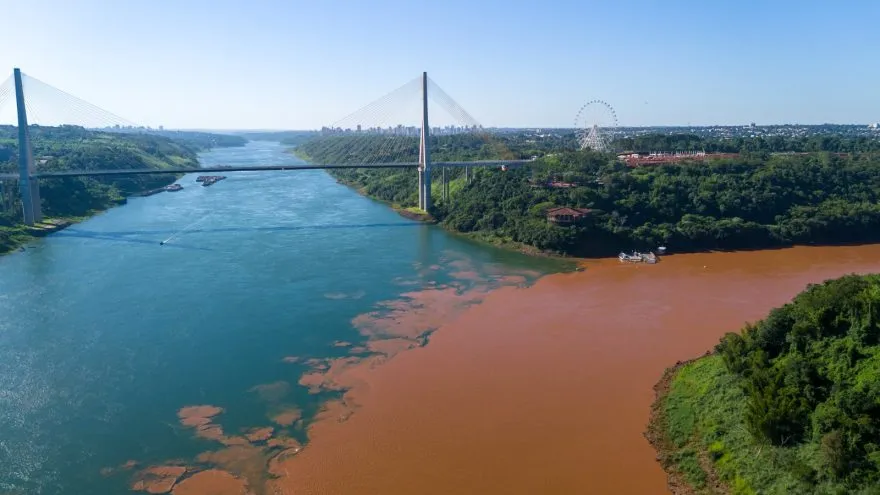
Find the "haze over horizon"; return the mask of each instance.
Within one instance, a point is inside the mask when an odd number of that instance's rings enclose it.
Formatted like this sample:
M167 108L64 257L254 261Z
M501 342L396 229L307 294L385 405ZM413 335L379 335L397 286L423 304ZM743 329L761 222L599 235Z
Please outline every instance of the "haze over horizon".
M629 1L613 5L589 5L571 0L551 3L485 1L478 4L459 0L440 3L389 1L371 5L332 0L318 3L269 0L251 2L143 0L108 4L98 1L33 0L5 5L9 21L2 32L4 48L0 53L0 83L15 68L140 125L184 129L312 129L331 124L425 72L476 119L486 127L572 127L577 110L587 101L600 98L615 107L620 126L784 124L865 124L880 121L874 23L880 18L878 2L741 2L722 4L688 1L668 3Z

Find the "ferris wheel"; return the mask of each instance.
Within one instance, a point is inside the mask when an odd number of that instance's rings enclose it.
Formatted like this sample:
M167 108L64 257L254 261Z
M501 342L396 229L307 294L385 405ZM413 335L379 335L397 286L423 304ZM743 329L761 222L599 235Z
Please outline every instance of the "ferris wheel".
M602 100L592 100L583 105L578 112L575 119L575 126L577 138L581 149L591 149L597 151L610 151L611 134L618 124L616 113L613 107L608 103Z

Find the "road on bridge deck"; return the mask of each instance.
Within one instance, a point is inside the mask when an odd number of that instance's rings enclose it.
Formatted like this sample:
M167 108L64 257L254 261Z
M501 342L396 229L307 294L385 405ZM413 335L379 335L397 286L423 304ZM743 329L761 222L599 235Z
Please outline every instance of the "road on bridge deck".
M278 171L330 169L381 168L417 168L420 164L413 162L411 163L359 164L276 165L255 166L247 167L227 167L221 166L213 167L191 168L139 169L95 170L38 172L30 177L32 178L78 177L97 176L138 175L210 173L253 171ZM431 162L431 168L517 166L531 162L534 160L488 160L484 161L460 162ZM0 175L0 180L18 179L18 174L6 173Z

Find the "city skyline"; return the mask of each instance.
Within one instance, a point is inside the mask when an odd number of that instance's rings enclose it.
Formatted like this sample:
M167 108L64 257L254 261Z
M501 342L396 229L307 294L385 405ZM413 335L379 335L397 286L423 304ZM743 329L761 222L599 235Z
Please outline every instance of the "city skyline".
M3 30L6 47L0 54L0 82L15 68L140 125L176 129L315 129L328 126L426 71L484 127L571 128L580 105L598 97L614 106L621 126L686 126L768 124L869 124L880 121L880 99L874 86L880 71L872 61L872 19L880 18L877 2L852 2L842 5L819 2L741 2L724 6L686 1L664 4L636 1L614 6L561 2L539 7L530 2L483 2L478 5L456 0L442 5L393 1L367 6L338 1L320 3L261 1L246 4L231 1L174 3L168 0L113 3L85 0L73 6L58 0L39 0L8 5L9 17L34 21L12 23Z

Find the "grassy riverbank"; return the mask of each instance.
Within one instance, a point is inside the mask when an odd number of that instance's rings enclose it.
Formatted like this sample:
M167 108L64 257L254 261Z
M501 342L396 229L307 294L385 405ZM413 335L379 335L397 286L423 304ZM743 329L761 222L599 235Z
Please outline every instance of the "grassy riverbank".
M73 224L81 221L89 217L66 217L62 218L47 218L31 227L21 225L11 226L0 226L0 255L8 253L17 249L23 249L23 246L36 239L64 229Z
M669 369L655 389L657 396L646 435L658 451L660 461L669 474L670 488L676 494L731 493L735 494L784 493L841 494L880 494L880 315L880 276L849 276L806 289L789 304L772 311L766 319L754 325L747 325L742 334L728 334L713 354Z
M744 395L735 382L735 378L725 373L719 357L714 355L669 368L655 388L657 396L651 412L651 418L646 436L658 452L658 460L667 472L670 491L675 495L726 493L752 493L736 473L736 468L723 483L716 462L722 460L724 467L736 467L743 463L736 449L746 453L746 458L751 458L750 443L742 428L744 409ZM712 431L721 428L732 433L727 441L710 441ZM741 485L741 490L733 491L728 478Z

